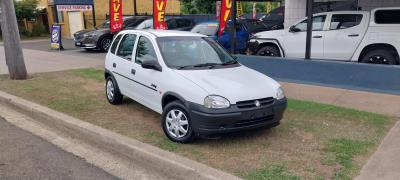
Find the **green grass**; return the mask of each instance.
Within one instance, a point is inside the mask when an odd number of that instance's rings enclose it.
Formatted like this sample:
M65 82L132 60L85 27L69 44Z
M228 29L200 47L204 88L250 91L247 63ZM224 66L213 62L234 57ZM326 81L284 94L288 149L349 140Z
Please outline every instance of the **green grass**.
M104 70L94 69L95 68L91 68L87 69L81 69L73 70L73 73L78 76L84 78L92 79L98 81L104 81Z
M286 167L282 166L271 166L273 167L261 169L253 171L243 173L239 173L237 174L245 179L252 180L300 180L300 177L289 171L288 170Z
M92 68L58 72L35 74L31 79L23 81L9 81L8 76L0 75L0 90L16 95L78 118L82 120L104 128L192 159L230 173L235 173L246 179L319 179L350 179L356 176L367 159L375 150L385 135L394 123L392 118L382 115L345 108L312 102L289 99L289 105L280 126L267 130L244 132L214 140L204 139L199 139L192 144L177 144L170 141L164 135L160 126L160 115L125 97L123 104L116 106L110 105L105 98L104 91L104 71Z
M353 161L353 158L358 155L361 155L367 152L368 148L369 147L373 145L374 145L374 143L366 141L361 141L345 139L331 139L327 144L325 149L324 150L329 153L332 153L334 158L332 161L341 165L341 169L335 173L333 179L351 179L350 175L355 173L358 172L359 168Z

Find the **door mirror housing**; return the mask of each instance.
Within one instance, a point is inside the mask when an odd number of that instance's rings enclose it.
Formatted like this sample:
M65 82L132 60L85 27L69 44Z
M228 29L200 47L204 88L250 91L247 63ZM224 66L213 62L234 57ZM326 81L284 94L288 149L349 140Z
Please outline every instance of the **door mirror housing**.
M147 69L152 69L158 71L160 71L161 73L162 69L162 68L156 60L148 60L141 63L142 68Z
M296 33L296 32L300 32L301 30L295 26L291 26L289 29L289 32Z

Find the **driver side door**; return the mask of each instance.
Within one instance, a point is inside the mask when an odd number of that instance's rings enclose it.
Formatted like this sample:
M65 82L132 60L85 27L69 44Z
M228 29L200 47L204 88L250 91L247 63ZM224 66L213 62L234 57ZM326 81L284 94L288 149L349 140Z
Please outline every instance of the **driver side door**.
M298 32L286 32L282 40L283 40L282 45L285 52L286 57L299 58L305 58L306 47L307 27L307 18L294 26L300 31ZM323 58L324 54L324 38L325 32L324 30L326 25L327 15L320 15L318 16L314 16L313 21L312 42L311 57L315 59L316 58Z

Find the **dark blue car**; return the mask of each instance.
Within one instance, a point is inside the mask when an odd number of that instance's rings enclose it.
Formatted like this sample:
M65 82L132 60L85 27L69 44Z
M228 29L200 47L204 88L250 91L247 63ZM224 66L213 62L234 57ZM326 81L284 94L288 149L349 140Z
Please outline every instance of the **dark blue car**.
M247 42L250 36L258 32L270 30L268 28L262 21L249 19L237 19L236 32L237 36L236 43L235 52L245 53L247 46ZM191 31L192 32L203 34L209 36L213 38L217 41L225 48L230 51L231 47L231 35L230 31L231 31L232 22L230 21L228 22L224 32L222 34L218 39L217 33L219 25L219 22L215 21L211 21L209 22L205 22L197 24Z

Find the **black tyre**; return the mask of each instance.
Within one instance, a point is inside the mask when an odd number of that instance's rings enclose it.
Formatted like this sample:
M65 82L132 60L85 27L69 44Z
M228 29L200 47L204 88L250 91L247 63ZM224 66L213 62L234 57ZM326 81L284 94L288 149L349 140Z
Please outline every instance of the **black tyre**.
M110 47L112 42L112 38L110 37L104 37L100 39L99 44L98 46L101 51L106 52L107 52Z
M279 49L273 46L265 46L261 48L257 51L257 55L260 56L264 56L277 57L281 57Z
M367 53L362 57L361 61L362 63L381 64L393 65L397 64L396 59L395 53L388 50L382 49L376 49Z
M168 104L167 104L162 115L162 127L165 134L171 141L179 143L189 143L193 141L195 137L195 135L193 131L192 124L187 110L185 106L179 101L174 101Z
M106 80L106 88L105 86L106 92L106 97L109 103L115 105L121 104L122 102L123 96L120 92L119 88L116 81L115 80L112 76L109 76Z

